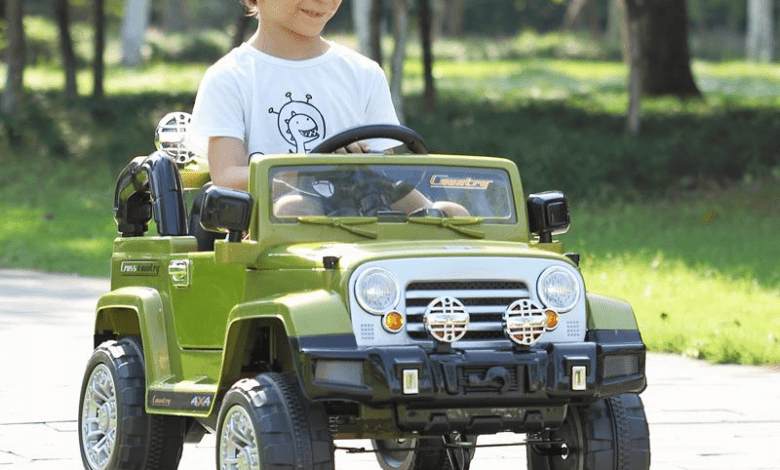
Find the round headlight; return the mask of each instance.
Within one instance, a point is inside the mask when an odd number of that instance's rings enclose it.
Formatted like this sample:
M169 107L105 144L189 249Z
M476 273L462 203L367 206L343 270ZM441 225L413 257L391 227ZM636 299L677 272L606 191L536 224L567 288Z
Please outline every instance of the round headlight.
M565 312L573 309L580 297L580 288L579 284L573 275L567 270L561 267L552 267L545 270L539 278L537 285L538 294L541 300L546 306L554 309L560 312Z
M368 312L374 314L382 314L395 307L399 300L400 290L394 277L387 270L380 268L370 268L360 274L357 280L355 290L357 300L361 307Z

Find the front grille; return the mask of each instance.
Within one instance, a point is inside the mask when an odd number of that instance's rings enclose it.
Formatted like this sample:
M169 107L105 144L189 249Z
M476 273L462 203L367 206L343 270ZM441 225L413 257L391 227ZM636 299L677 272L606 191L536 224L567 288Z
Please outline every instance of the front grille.
M506 339L502 326L504 310L519 298L529 298L528 288L523 282L495 280L497 281L420 281L411 283L406 287L405 298L407 325L406 332L412 340L430 340L423 324L423 317L430 302L439 297L448 296L457 298L466 308L470 315L469 331L459 342L500 340Z
M512 367L469 366L458 368L458 385L459 393L464 394L483 392L501 392L516 391L520 390L520 379L518 376L518 369ZM502 371L502 374L495 374L494 371Z

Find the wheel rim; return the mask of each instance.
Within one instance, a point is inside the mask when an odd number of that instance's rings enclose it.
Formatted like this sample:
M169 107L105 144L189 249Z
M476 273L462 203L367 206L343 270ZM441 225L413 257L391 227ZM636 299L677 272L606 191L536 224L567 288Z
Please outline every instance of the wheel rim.
M115 449L117 426L117 407L115 383L108 367L104 364L99 364L92 372L87 383L82 406L81 438L84 452L90 466L96 470L102 470L106 468Z
M234 405L227 413L223 422L219 445L220 464L220 470L260 470L260 462L255 429L249 414L241 405Z
M413 449L416 448L417 440L412 438L408 439L401 438L397 439L378 440L374 441L375 447L377 454L385 463L388 467L400 469L406 468L408 460L413 453Z

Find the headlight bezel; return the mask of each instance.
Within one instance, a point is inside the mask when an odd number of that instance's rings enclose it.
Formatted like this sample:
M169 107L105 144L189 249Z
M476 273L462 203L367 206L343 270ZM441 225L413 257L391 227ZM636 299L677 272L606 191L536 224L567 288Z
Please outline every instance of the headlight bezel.
M358 304L363 310L373 315L383 315L397 307L400 300L401 294L400 286L395 276L389 270L379 267L370 267L359 274L355 281L354 294ZM364 297L364 293L361 285L367 277L373 274L381 274L385 275L388 278L394 289L394 295L391 302L389 302L381 308L374 308Z
M539 300L543 303L545 307L553 309L559 313L565 313L574 309L581 299L582 293L582 289L578 278L569 270L561 266L552 266L545 269L540 275L537 280L537 293ZM544 287L545 282L552 274L561 273L568 277L574 288L575 293L573 301L563 306L556 305L551 302Z

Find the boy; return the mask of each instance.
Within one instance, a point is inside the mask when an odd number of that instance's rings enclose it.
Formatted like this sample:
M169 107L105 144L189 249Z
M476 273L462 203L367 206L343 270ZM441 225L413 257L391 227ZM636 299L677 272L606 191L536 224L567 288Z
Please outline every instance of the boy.
M398 124L386 78L378 64L345 47L323 39L319 34L341 5L341 0L244 0L249 11L259 19L258 29L248 41L232 51L208 69L202 81L196 99L188 144L195 153L208 156L211 177L214 184L247 190L249 156L256 153L268 154L307 153L326 138L351 127L369 124ZM364 143L354 143L342 151L357 153L369 150Z

